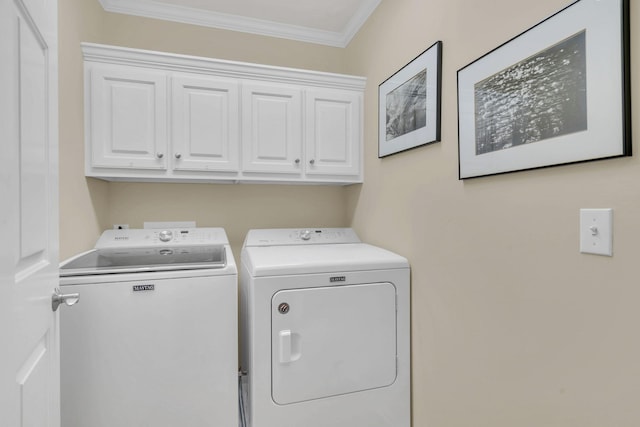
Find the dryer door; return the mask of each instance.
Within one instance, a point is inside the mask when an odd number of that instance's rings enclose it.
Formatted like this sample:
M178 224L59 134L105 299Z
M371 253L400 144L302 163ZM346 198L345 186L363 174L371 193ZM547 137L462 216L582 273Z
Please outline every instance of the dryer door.
M286 290L275 293L272 300L272 396L277 404L288 404L388 386L396 380L396 287L390 283L367 284Z

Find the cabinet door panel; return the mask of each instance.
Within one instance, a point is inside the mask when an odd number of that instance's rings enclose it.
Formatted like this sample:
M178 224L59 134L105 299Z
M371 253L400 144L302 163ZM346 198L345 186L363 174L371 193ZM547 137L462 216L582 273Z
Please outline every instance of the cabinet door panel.
M243 86L242 110L243 150L243 168L245 172L268 172L301 174L302 119L301 100L301 91L290 87L274 85L257 85L248 83Z
M347 175L358 176L360 172L360 149L361 145L360 122L360 95L348 92L314 90L307 92L306 112L307 116L306 139L306 175Z
M238 86L236 82L210 78L198 78L183 76L173 77L172 103L173 107L172 114L173 131L172 136L172 160L174 170L190 170L235 171L239 168L238 151L239 151Z
M95 167L136 168L143 169L166 169L166 148L167 144L166 129L166 79L164 74L148 70L141 71L133 67L96 67L90 70L90 91L91 165Z

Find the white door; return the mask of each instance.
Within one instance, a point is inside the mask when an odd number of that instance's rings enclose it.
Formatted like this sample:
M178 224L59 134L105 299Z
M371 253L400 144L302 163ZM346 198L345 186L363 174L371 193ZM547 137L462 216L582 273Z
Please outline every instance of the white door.
M272 299L271 321L272 331L272 398L278 404L283 405L389 386L394 383L397 374L396 289L390 282L368 284L283 290L276 293Z
M242 111L243 171L248 172L269 172L301 175L302 165L302 96L300 90L292 87L275 85L244 83L242 90Z
M90 73L90 86L85 87L85 91L90 92L90 101L91 166L109 168L159 169L164 171L167 167L167 78L164 72L149 70L126 66L104 65L91 64Z
M359 176L360 172L361 129L361 116L360 111L361 97L359 93L343 91L319 90L309 90L306 95L306 114L307 118L306 135L306 150L305 169L307 175Z
M59 427L59 359L58 316L52 311L51 296L58 282L58 236L57 143L58 139L57 90L57 0L0 0L0 117L0 133L2 152L0 160L0 292L3 301L0 310L0 425L14 427Z
M174 170L219 171L237 171L239 167L239 100L238 85L235 81L212 78L197 78L189 76L173 76L172 81L172 130L171 155Z

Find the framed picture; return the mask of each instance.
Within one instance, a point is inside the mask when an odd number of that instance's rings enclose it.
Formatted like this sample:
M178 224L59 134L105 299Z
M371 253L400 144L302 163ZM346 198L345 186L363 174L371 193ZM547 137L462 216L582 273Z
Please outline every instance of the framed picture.
M459 178L462 179L558 165L631 155L629 29L629 0L578 0L552 16L490 52L458 71Z
M441 74L442 42L438 41L405 66L379 85L379 158L430 143L440 141L441 125L440 121L441 109Z

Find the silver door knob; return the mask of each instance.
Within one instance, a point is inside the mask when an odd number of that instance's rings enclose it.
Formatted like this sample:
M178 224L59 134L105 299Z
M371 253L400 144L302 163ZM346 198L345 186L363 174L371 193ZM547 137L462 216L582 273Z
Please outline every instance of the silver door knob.
M312 165L316 164L315 163L315 160L313 159L312 159L308 162Z
M52 298L52 309L54 312L57 311L58 307L63 303L68 306L72 306L78 302L80 297L79 293L62 294L58 288L55 288Z
M162 159L164 156L165 155L161 152L158 152L156 155L158 159Z
M299 164L301 160L298 158L294 160L295 164Z
M181 157L181 153L175 153L175 157L176 159L180 159Z

